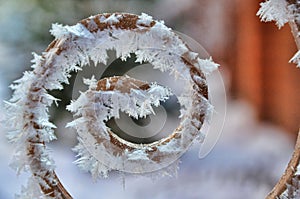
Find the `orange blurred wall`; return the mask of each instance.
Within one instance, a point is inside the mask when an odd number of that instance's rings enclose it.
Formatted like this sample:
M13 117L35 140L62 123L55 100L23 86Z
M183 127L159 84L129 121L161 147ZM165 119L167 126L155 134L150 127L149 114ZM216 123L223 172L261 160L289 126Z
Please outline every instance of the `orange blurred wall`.
M231 91L235 96L248 100L257 110L257 115L260 119L274 123L279 125L295 135L300 126L300 68L295 68L297 66L288 62L297 51L289 26L285 25L282 29L278 30L274 23L266 23L260 22L259 18L255 15L259 7L259 1L247 0L240 1L236 0L235 11L235 25L236 42L235 47L236 53L236 59L233 66L230 69L232 73Z

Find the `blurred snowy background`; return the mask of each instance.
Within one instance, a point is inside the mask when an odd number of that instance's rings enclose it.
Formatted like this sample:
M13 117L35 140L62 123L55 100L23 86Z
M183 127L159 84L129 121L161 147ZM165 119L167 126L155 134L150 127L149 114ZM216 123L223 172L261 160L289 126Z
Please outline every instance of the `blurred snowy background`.
M199 42L221 66L221 72L225 83L228 97L226 121L221 135L216 145L210 153L203 158L199 159L199 145L193 146L182 158L177 178L150 179L142 177L122 176L113 173L109 179L102 179L94 183L89 174L83 173L72 163L75 159L75 154L70 150L76 143L75 132L64 128L65 124L70 121L71 115L61 108L52 111L53 121L58 127L57 132L58 140L50 144L53 156L57 165L57 172L62 182L74 198L84 198L95 199L101 198L130 199L139 198L164 199L168 198L179 199L246 199L263 198L278 180L288 161L293 148L294 138L280 122L275 125L261 120L256 104L249 99L240 97L234 79L236 79L234 65L242 62L236 61L236 27L234 18L236 14L234 10L237 3L227 0L188 0L184 1L176 0L128 0L104 1L88 0L84 1L74 0L55 1L39 0L0 0L0 71L0 100L8 100L12 94L8 87L14 80L20 78L23 72L30 69L31 52L41 53L52 40L49 30L52 23L74 24L81 19L98 13L109 12L129 12L139 14L143 12L153 16L157 19L163 19L168 26L193 38ZM28 174L17 175L9 166L14 149L5 139L5 127L1 123L0 130L0 198L7 199L14 198L14 194L20 192L21 186L25 184ZM55 94L60 98L71 99L72 84L65 91ZM213 96L217 96L223 91L219 84L212 85ZM0 118L3 118L3 104L0 106ZM61 107L70 102L63 101L59 103ZM255 18L255 8L252 14Z

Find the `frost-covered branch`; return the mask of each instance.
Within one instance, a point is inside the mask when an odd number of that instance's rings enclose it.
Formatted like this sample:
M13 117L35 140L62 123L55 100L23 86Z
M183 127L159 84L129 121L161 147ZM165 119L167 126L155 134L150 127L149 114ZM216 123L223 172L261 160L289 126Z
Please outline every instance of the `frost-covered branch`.
M300 198L300 185L299 187L300 179L299 181L300 173L300 168L299 164L300 158L300 131L299 131L297 140L296 142L294 151L291 159L286 169L280 179L276 185L266 198L269 199L274 199L278 198L283 199L287 199Z
M260 4L261 7L257 13L257 14L261 19L263 21L267 22L271 21L275 21L279 29L285 24L289 22L292 32L294 38L298 49L298 52L294 55L290 61L291 62L295 63L299 68L300 66L300 1L296 0L269 0Z
M257 14L261 17L262 21L275 21L278 28L281 28L285 23L289 23L293 36L295 40L298 51L293 57L290 61L298 65L296 67L300 67L300 0L268 0L268 1L261 3L261 7ZM274 199L281 198L279 199L296 198L300 198L300 167L299 163L300 159L300 130L298 136L293 155L284 173L278 182L266 198L270 199Z

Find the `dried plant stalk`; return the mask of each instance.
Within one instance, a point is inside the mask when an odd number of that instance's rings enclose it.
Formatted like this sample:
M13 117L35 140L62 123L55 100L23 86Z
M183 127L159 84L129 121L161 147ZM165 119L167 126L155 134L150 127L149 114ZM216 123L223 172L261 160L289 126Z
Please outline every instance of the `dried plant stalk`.
M284 191L286 191L287 187L287 185L291 185L292 184L292 180L295 176L296 171L299 164L300 156L300 131L299 131L297 140L295 146L293 154L287 167L280 179L273 189L268 195L266 198L269 199L276 199L281 196Z
M295 41L298 51L293 57L290 61L296 64L300 68L300 40L299 36L300 32L300 2L297 0L269 0L260 4L261 6L257 14L261 17L262 21L275 21L277 26L280 28L286 23L289 23L293 37L294 37ZM280 179L271 192L268 194L267 199L288 198L300 198L300 191L298 186L299 180L299 170L300 148L300 131L299 131L293 154L285 171Z
M150 16L144 14L140 15L116 13L112 14L101 14L87 18L72 26L53 25L51 33L56 37L41 56L34 54L33 66L34 70L27 73L12 86L14 93L12 99L6 103L8 122L15 130L8 135L10 140L17 145L17 152L15 156L15 166L18 170L29 169L33 176L33 181L39 185L39 191L30 186L22 194L28 198L60 198L67 199L72 198L63 186L56 174L54 162L50 157L45 144L55 139L54 131L55 125L49 122L48 107L57 100L47 92L54 89L63 89L62 83L67 83L71 71L76 71L89 64L90 58L96 64L100 62L106 64L107 50L114 49L118 58L125 60L132 53L137 54L137 62L148 62L163 72L167 72L185 81L186 90L180 97L179 102L182 106L181 110L182 114L181 124L172 135L162 140L148 145L138 145L130 143L118 137L112 133L108 137L105 121L113 115L104 116L102 111L111 108L107 113L111 114L111 110L118 109L142 116L151 112L150 104L159 105L159 100L163 100L169 95L168 91L155 84L149 85L138 80L128 78L116 77L95 83L93 79L89 80L90 89L93 95L89 96L84 96L70 105L68 109L83 117L73 121L70 125L79 128L79 139L80 145L76 148L80 157L77 162L83 169L91 172L94 177L101 175L106 176L108 170L121 170L122 168L116 167L108 168L109 166L100 161L96 156L110 157L115 166L122 156L121 163L128 162L129 167L139 165L143 168L149 163L153 165L161 163L164 157L181 154L200 133L199 129L202 125L205 115L211 111L211 107L208 101L208 92L205 75L219 67L211 59L201 60L197 53L190 51L187 45L173 32L161 22L153 20ZM97 111L101 113L98 117L103 117L100 126L88 123L93 115ZM106 104L101 107L106 99L110 102L125 98L124 104ZM89 132L90 128L96 126L101 133L95 136L95 131ZM93 102L89 103L88 99L97 96L102 100ZM88 105L94 107L95 102L100 109L87 109ZM144 102L140 100L145 98L149 96L150 102ZM119 86L115 83L120 80L124 85ZM127 105L132 97L135 103ZM111 145L119 150L112 150ZM109 142L102 144L106 138ZM90 152L91 147L96 153ZM119 98L113 98L115 93ZM135 99L135 95L141 95ZM119 88L121 92L115 89ZM84 129L80 129L83 125Z

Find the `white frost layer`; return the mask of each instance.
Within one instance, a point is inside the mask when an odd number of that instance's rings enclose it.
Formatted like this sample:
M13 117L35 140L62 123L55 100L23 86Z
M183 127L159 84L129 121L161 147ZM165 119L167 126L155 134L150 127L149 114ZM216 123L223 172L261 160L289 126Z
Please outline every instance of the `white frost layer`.
M118 22L123 16L118 14L114 14L107 18L103 16L99 17L100 22L106 22L113 27L102 31L91 32L80 23L73 26L65 26L54 24L50 32L56 37L52 47L47 52L43 52L41 56L34 54L33 64L32 67L35 71L25 72L23 77L15 82L11 87L14 91L12 98L6 103L7 121L12 130L8 135L10 141L16 144L15 167L18 171L29 166L32 161L21 151L27 151L27 139L34 138L38 135L41 142L48 142L55 139L54 131L55 125L49 121L49 116L48 109L56 99L48 93L48 91L58 89L63 89L63 84L69 84L70 72L81 70L82 67L89 64L90 60L96 63L105 63L108 57L107 50L115 50L118 58L125 59L133 52L137 55L137 62L149 61L156 68L162 71L166 71L178 78L185 80L186 84L186 92L181 95L182 118L185 118L182 133L193 131L191 132L195 136L200 133L197 128L191 127L192 119L190 116L199 112L206 112L208 106L206 100L198 100L199 105L194 109L193 100L198 99L203 99L198 97L193 89L194 83L190 76L189 69L185 64L181 58L184 54L188 54L188 60L195 65L199 65L208 72L217 67L211 61L207 62L208 66L200 65L201 60L197 58L196 54L190 53L187 47L180 38L161 22L156 21L154 27L148 28L151 17L145 14L139 16L137 30L129 30L117 29L113 24ZM54 170L54 163L46 149L41 146L40 148L43 161L42 165L44 170ZM90 167L99 173L104 172L103 166ZM90 17L89 27L95 26L94 17ZM186 136L186 140L192 139L193 136ZM141 108L141 111L149 110L146 103L146 109ZM193 76L199 81L200 76ZM45 183L40 179L38 179L39 183ZM87 99L82 98L82 104ZM139 97L141 93L135 93ZM39 126L39 129L32 126ZM94 164L92 161L87 164ZM132 115L137 115L133 111Z
M28 179L27 186L22 186L21 193L22 194L18 194L14 197L17 199L31 199L35 198L42 199L49 199L49 197L45 196L42 192L39 186L37 186L38 181L34 178L32 177Z
M271 21L275 21L278 28L280 28L292 18L290 16L291 14L287 7L287 2L284 0L269 0L260 4L261 7L257 13L257 14L262 20L263 21L267 22Z
M213 62L211 57L208 59L202 59L198 58L198 63L201 70L204 74L208 75L212 73L214 71L218 69L219 65L219 64Z
M261 3L260 4L260 8L257 14L261 19L263 21L267 22L271 21L275 21L279 29L286 23L290 21L291 22L298 22L300 21L300 17L298 9L298 8L294 5L299 3L298 2L297 3L288 5L287 1L285 0L268 0L268 1ZM291 58L290 62L297 64L297 67L300 67L300 53L299 51ZM298 38L299 35L299 31L296 33Z
M300 50L298 50L296 54L291 58L289 62L296 64L297 64L297 67L300 67Z
M300 175L300 164L298 164L295 175Z
M119 118L119 111L122 111L135 118L139 118L144 117L150 114L155 114L151 106L159 106L161 101L165 101L171 94L170 90L156 84L150 84L150 88L146 90L141 90L131 89L130 93L122 93L119 91L96 91L95 88L96 83L92 80L85 80L85 83L89 83L89 90L81 94L79 98L66 108L80 117L67 125L76 129L78 133L80 142L78 146L73 149L81 156L76 162L83 170L91 172L93 177L98 176L107 177L108 170L122 170L130 168L135 170L137 172L142 172L144 168L137 169L142 161L149 161L148 153L146 154L147 147L142 147L139 149L129 152L124 151L123 158L121 153L116 157L114 150L114 146L111 146L110 139L107 132L108 128L105 123L105 122L111 118ZM97 136L103 140L101 144L97 143L94 136L89 135L90 132ZM86 163L89 159L94 160L93 164ZM94 169L100 165L102 169ZM128 163L124 163L125 159Z

